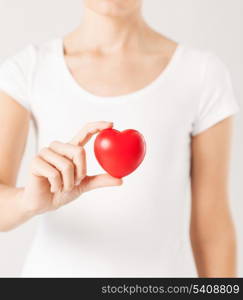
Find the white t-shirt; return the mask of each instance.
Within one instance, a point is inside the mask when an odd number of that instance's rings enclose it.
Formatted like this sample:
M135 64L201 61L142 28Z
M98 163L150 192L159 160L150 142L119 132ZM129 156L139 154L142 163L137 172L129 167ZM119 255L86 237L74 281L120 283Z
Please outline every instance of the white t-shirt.
M228 70L218 57L209 52L195 49L185 45L179 46L169 64L160 76L145 88L125 96L107 97L98 97L83 89L72 76L64 60L62 38L57 38L37 46L30 45L12 57L6 59L0 68L0 89L6 92L27 109L31 111L38 130L38 151L54 140L68 142L81 128L87 122L102 120L113 121L115 129L122 130L130 128L140 131L146 140L147 150L144 161L136 171L125 178L122 186L99 189L84 194L78 199L56 211L47 213L38 217L38 228L23 270L22 276L66 277L163 277L186 276L187 260L185 255L188 244L188 219L190 176L190 144L191 138L238 111L238 105L235 100ZM103 172L95 158L93 150L93 139L87 146L87 161L89 174L93 174Z

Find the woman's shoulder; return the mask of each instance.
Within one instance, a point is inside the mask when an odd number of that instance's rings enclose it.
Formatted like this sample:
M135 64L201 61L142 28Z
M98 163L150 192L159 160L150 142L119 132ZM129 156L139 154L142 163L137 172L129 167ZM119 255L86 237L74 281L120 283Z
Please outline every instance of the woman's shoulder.
M201 47L196 47L186 44L181 43L183 44L179 44L179 48L180 46L182 50L182 64L183 64L189 69L199 72L204 72L209 69L217 69L226 68L225 64L219 54L218 54L212 50L200 48Z
M187 44L179 44L181 52L180 53L180 68L178 68L178 74L181 70L182 77L186 80L192 84L198 84L199 87L203 81L205 83L206 77L211 79L212 82L223 77L229 76L229 70L226 64L219 54L211 50L207 49L203 49L199 47L195 47Z
M55 54L56 56L56 51L62 39L59 37L55 37L57 38L53 38L38 44L34 46L36 52L38 56L43 57L49 56Z
M54 54L56 47L57 43L60 39L58 38L54 38L40 43L33 43L31 42L26 45L19 50L16 50L13 54L9 55L2 60L1 65L1 66L11 64L16 64L22 67L23 68L27 68L36 64L37 61L42 58L47 57Z
M179 58L179 64L177 64L177 70L179 74L180 69L186 77L190 77L190 74L197 79L204 74L206 70L217 70L219 71L223 69L227 69L224 63L222 58L217 53L212 50L198 47L186 42L182 42L175 40L169 38L159 33L154 33L157 47L155 46L153 47L159 51L163 52L165 48L169 54L168 57L175 56L178 63L178 56ZM171 53L177 54L172 56Z
M36 73L39 69L37 68L41 67L43 61L41 61L43 58L50 57L51 53L54 53L53 49L56 43L56 39L51 39L53 40L42 43L38 45L31 43L22 48L22 49L7 57L0 63L0 89L4 91L21 104L26 108L29 109L29 93Z

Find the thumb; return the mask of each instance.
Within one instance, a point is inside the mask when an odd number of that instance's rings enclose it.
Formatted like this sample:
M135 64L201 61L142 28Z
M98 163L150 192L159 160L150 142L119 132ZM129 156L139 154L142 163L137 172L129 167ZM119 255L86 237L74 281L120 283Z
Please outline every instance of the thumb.
M81 185L82 185L83 192L85 192L98 188L105 187L118 186L122 185L123 182L122 179L118 178L116 178L108 174L101 174L97 175L91 176L86 176Z

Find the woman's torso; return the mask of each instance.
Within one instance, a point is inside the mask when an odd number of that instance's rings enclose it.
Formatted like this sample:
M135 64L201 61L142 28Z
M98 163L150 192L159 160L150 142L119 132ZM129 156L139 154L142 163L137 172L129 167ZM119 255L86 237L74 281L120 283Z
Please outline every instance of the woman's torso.
M56 211L38 217L38 228L23 271L22 276L94 276L98 277L121 276L180 276L187 235L187 216L190 179L190 143L193 124L197 110L202 76L200 60L203 56L199 51L180 45L166 69L152 83L136 92L128 95L112 97L101 97L95 96L80 87L68 70L62 54L62 39L55 39L39 47L36 56L36 63L31 92L31 111L38 128L38 149L46 146L54 140L69 141L85 123L100 120L113 121L116 129L121 130L132 128L141 132L146 139L147 151L144 161L134 173L125 178L122 186L95 190L83 195L78 199ZM93 140L86 146L88 173L93 174L103 172L95 159L93 149Z

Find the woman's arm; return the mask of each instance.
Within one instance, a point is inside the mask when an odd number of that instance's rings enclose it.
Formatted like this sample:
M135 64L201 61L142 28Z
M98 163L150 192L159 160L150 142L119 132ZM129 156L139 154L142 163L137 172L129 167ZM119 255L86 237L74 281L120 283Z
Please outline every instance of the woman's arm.
M0 92L0 118L1 122L0 127L0 231L4 231L10 223L14 228L18 224L22 223L29 218L28 217L23 210L21 202L21 196L23 189L15 187L17 175L20 165L28 135L30 115L28 111L3 92Z
M228 186L229 163L230 157L232 122L232 118L227 118L204 132L192 138L192 168L191 172L192 180L192 202L190 232L192 247L199 277L236 277L236 245L235 232L229 207Z

